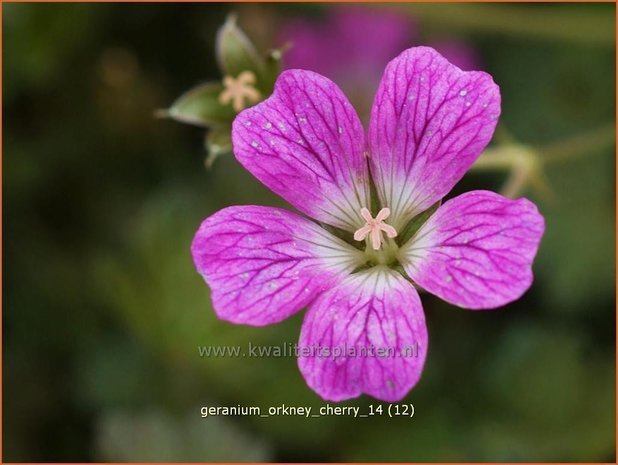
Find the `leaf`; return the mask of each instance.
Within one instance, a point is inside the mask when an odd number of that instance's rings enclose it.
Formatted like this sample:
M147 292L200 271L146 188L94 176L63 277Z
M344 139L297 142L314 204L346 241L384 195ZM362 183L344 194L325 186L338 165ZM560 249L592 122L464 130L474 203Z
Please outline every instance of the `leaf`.
M157 113L158 116L168 117L180 122L197 125L203 127L231 122L234 118L235 114L229 105L221 105L219 102L219 96L223 89L221 84L213 82L209 82L195 87L181 95L168 109Z
M253 44L243 31L236 25L236 15L230 15L224 24L219 30L217 34L216 47L217 58L221 69L224 74L236 78L242 71L250 71L254 72L259 82L264 78L265 68L266 67L264 59L259 55Z

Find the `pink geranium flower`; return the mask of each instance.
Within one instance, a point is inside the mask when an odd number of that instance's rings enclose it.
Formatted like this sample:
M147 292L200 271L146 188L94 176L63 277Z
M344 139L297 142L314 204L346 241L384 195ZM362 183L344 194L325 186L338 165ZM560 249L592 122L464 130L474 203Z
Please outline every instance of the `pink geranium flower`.
M335 84L314 72L290 69L279 76L272 97L236 116L232 133L234 152L239 162L262 182L311 219L281 209L259 206L234 206L221 210L202 222L191 247L196 267L211 288L214 309L220 318L235 323L259 326L277 323L307 306L299 343L299 367L308 385L324 399L338 401L366 394L385 401L400 401L421 377L429 339L417 286L466 309L492 309L518 299L533 282L531 267L545 224L535 205L526 199L512 200L488 191L472 191L444 202L408 240L405 231L412 220L441 200L458 182L490 141L500 113L500 90L486 72L463 72L429 47L409 48L387 65L374 102L367 137L355 111Z
M385 8L360 6L345 4L328 8L320 20L301 17L287 19L282 24L278 35L280 43L290 43L292 47L283 54L283 61L286 68L299 68L313 70L335 81L346 91L355 93L359 99L366 98L367 88L372 93L378 83L384 67L391 58L401 50L409 47L418 41L419 26L411 17ZM464 70L481 69L481 61L475 49L462 39L440 37L430 45L451 62Z
M279 32L279 42L290 43L292 47L283 54L284 65L288 68L310 69L323 75L352 90L366 89L370 87L373 92L388 61L401 50L410 46L415 35L416 27L406 16L380 8L372 9L349 5L330 7L325 13L325 17L320 21L308 19L304 17L286 19Z

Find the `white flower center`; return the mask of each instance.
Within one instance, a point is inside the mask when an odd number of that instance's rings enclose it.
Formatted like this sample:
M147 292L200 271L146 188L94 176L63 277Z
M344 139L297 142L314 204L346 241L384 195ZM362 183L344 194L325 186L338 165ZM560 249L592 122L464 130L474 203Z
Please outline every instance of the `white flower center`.
M369 236L372 248L375 250L379 250L384 240L383 233L386 233L387 237L392 238L396 237L398 233L394 227L385 223L384 221L390 214L390 208L382 208L378 213L374 219L367 208L363 207L360 213L367 223L363 226L354 232L354 239L357 241L363 241L368 236Z

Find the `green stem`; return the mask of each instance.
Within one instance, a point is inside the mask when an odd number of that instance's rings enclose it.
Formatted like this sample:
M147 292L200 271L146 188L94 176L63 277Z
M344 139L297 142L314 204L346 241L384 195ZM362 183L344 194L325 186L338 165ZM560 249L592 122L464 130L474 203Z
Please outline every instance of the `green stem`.
M501 146L487 149L483 153L472 168L479 171L511 169L524 165L533 166L540 164L546 165L596 153L610 146L615 143L615 126L613 122L589 132L585 133L557 142L544 146L527 146L515 143L505 144Z
M611 123L592 131L569 138L546 146L530 147L515 143L509 143L485 150L479 159L473 165L472 169L479 171L508 171L509 175L501 191L506 197L516 197L528 184L541 193L547 199L553 198L553 192L546 181L542 167L546 165L600 152L615 143L615 125Z
M570 138L564 141L558 142L545 147L539 147L538 152L543 154L541 159L542 163L547 164L558 162L588 154L598 152L610 146L615 143L615 124L613 122L595 130Z
M468 3L462 4L454 3L436 4L417 2L401 4L392 7L412 15L425 25L444 28L451 32L462 32L496 34L507 36L556 40L581 43L585 42L613 46L615 42L615 34L614 11L607 5L590 5L585 9L577 6L535 5L529 8L522 5Z
M497 147L486 149L473 165L472 169L480 171L510 170L515 166L521 165L526 162L534 156L531 149L521 145L515 144L508 144Z

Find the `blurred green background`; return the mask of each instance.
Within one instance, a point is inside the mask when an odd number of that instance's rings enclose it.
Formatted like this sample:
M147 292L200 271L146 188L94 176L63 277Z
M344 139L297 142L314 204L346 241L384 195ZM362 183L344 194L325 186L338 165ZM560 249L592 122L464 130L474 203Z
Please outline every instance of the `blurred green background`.
M471 43L503 92L503 110L496 148L512 140L538 148L548 188L524 187L523 194L537 202L547 221L547 230L535 265L536 283L521 300L495 312L467 312L423 295L431 343L423 379L405 400L417 408L413 419L199 417L200 405L291 405L319 407L324 404L305 384L293 358L199 358L197 345L296 343L303 314L268 328L241 327L218 321L211 308L208 289L193 268L188 246L200 221L221 207L237 204L284 205L229 157L221 157L209 171L204 168L203 130L152 117L154 109L166 107L181 93L201 81L221 79L214 56L214 34L230 11L237 11L240 24L263 50L274 45L275 31L290 18L308 18L320 24L331 5L137 4L12 4L3 6L3 461L608 461L615 461L615 140L615 8L613 4L532 5L428 4L396 6L397 11L413 20L417 31L409 46L445 35ZM452 194L475 188L500 189L508 174L503 171L471 171ZM365 407L378 401L364 397L344 403Z

